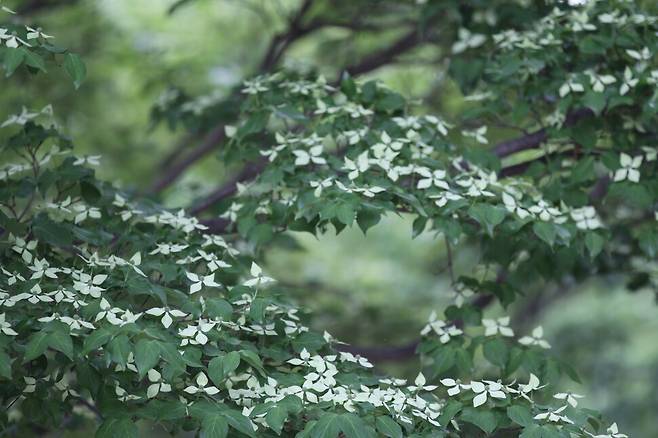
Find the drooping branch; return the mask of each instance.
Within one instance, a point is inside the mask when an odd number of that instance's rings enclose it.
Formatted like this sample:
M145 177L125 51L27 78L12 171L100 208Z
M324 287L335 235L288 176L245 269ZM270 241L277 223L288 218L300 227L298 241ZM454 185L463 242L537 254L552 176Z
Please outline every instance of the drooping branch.
M538 147L548 139L548 131L544 128L532 133L510 140L499 143L491 151L500 158L506 157L525 150L534 149ZM591 116L593 113L590 109L582 108L569 113L565 119L564 126L572 126L584 118Z
M424 40L422 35L419 30L414 28L387 47L378 52L374 53L357 63L349 66L343 70L353 76L357 76L366 73L370 72L382 66L390 63L394 61L401 55L418 46Z
M264 170L267 162L264 158L247 164L240 172L209 195L196 205L189 209L191 214L196 215L208 209L218 202L227 198L235 193L237 189L237 184L252 180Z
M157 193L163 190L176 180L187 168L208 154L215 148L217 144L225 139L224 125L221 125L214 128L205 136L201 144L195 149L180 160L176 162L168 169L162 175L149 189L149 193Z
M396 361L403 361L408 360L415 356L420 340L417 339L405 345L388 347L363 347L350 345L340 344L336 346L337 350L350 353L364 357L371 361L376 363ZM493 301L493 295L485 294L480 294L471 304L478 309L483 309L489 306ZM463 324L459 321L451 322L458 326Z

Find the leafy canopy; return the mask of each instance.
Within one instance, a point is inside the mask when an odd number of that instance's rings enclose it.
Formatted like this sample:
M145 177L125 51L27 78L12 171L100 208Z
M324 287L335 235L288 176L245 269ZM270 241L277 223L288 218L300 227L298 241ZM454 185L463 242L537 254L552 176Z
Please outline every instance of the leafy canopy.
M246 80L237 123L224 127L228 140L221 157L227 163L254 163L260 172L226 201L208 209L222 219L220 225L128 195L93 176L100 157L78 157L53 120L50 108L11 115L2 125L8 136L1 151L14 160L0 172L0 257L0 398L5 409L0 416L3 428L62 427L76 414L99 419L98 436L138 436L135 420L155 421L172 432L199 431L204 436L392 437L415 436L626 437L597 413L581 407L580 396L556 388L563 374L578 379L568 364L551 355L541 327L517 337L507 317L489 320L471 297L493 296L509 306L529 283L570 275L582 279L594 272L632 272L634 286L654 283L657 241L654 207L657 197L655 136L657 19L641 12L633 2L617 0L577 6L558 5L527 30L505 30L491 35L463 28L451 49L455 57L451 73L476 104L458 124L434 115L421 114L405 98L377 81L361 82L346 76L336 85L317 75L284 70ZM413 382L376 376L368 359L345 352L331 335L309 331L299 311L285 300L285 290L259 266L253 256L288 229L315 233L357 225L365 232L389 212L414 214L414 233L433 230L451 245L465 240L480 242L482 269L453 281L455 304L430 317L418 349L424 367ZM51 36L33 28L14 24L0 27L0 58L8 77L20 68L43 74L51 64L63 67L78 88L87 71L79 56L50 44ZM522 129L533 133L521 140L487 148L489 124L503 114L529 125ZM194 103L178 97L160 100L153 115L166 119ZM529 158L512 155L542 146ZM202 119L207 107L194 111Z

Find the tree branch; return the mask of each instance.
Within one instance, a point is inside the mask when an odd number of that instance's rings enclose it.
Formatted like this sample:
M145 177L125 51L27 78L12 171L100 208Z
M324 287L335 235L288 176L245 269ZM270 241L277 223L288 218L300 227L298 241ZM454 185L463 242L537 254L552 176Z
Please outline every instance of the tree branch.
M393 62L397 57L419 45L423 40L422 36L418 30L414 28L386 48L367 57L358 63L346 67L344 71L353 76L360 75L374 70L386 64Z
M546 129L541 129L533 133L514 139L502 142L495 146L491 151L500 158L506 157L522 151L536 148L548 139L548 133ZM593 112L587 108L583 108L570 112L567 116L563 126L572 126L582 119L593 115Z
M264 170L268 162L266 159L261 159L247 164L239 173L210 194L199 203L190 209L189 210L191 214L196 215L206 210L216 203L231 196L236 192L238 183L249 181L253 179Z

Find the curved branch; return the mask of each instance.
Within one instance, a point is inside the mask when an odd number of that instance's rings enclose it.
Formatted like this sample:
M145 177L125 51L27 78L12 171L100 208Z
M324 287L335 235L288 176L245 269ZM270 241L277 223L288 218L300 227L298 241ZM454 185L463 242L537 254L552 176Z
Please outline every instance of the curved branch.
M533 149L538 147L548 139L548 131L545 129L541 129L533 133L521 137L499 143L491 151L500 158L503 158L525 150ZM567 116L563 126L571 126L583 119L594 114L589 108L583 108L570 112Z

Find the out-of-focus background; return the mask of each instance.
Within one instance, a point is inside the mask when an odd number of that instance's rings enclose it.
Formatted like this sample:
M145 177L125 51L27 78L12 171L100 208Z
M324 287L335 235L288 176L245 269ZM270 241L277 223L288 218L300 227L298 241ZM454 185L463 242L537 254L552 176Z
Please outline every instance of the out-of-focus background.
M294 10L298 1L200 0L184 4L172 14L167 13L173 0L129 0L79 1L34 10L32 19L56 37L56 43L82 53L88 68L88 79L77 93L66 79L56 88L52 76L41 83L38 77L27 86L2 85L0 96L0 120L27 102L53 105L57 119L75 141L79 153L102 154L101 177L118 181L130 190L141 191L156 178L161 160L184 135L183 129L171 130L161 124L151 129L149 115L152 105L172 83L193 95L223 96L245 76L254 70L272 35L279 31L287 11ZM445 272L446 254L441 238L426 233L412 239L411 221L404 217L389 216L365 235L357 229L317 237L306 234L294 234L298 246L271 250L266 257L266 269L290 288L291 298L314 312L310 324L352 344L363 346L404 346L415 339L431 311L443 309L450 298ZM557 355L569 357L582 378L583 386L571 384L566 389L588 396L583 403L608 413L633 437L658 436L658 309L650 292L627 293L620 278L598 278L586 284L564 284L542 291L529 291L527 299L515 307L512 316L517 330L528 331L541 324ZM432 61L439 55L432 49L416 51L395 65L376 69L365 76L377 78L408 97L433 96L426 104L427 110L450 115L466 105L456 86L443 74L444 65ZM284 65L314 66L331 78L337 74L333 57L357 56L379 42L366 38L345 42L343 29L328 29L302 40L288 51ZM210 190L226 172L212 154L190 169L163 197L168 206L188 205L192 198ZM414 360L381 362L379 370L405 377L418 372ZM476 253L468 248L455 248L455 271L469 271ZM490 315L502 314L504 309L490 308Z

